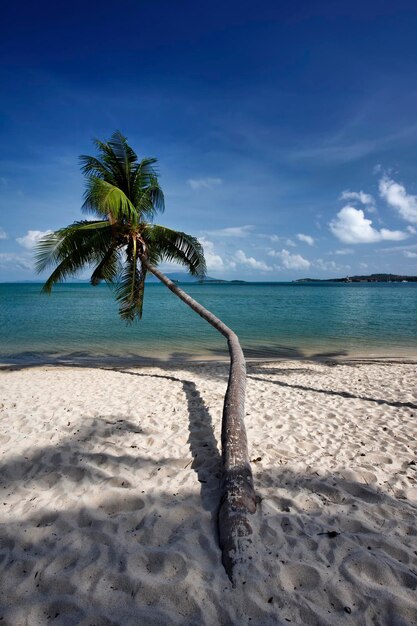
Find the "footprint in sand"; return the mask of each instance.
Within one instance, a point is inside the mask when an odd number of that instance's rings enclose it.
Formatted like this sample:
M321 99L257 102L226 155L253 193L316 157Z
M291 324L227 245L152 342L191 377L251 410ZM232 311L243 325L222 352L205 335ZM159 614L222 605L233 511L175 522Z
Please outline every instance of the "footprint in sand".
M321 583L321 578L319 573L314 567L299 563L283 564L280 570L280 577L283 588L288 591L298 590L301 591L309 591L318 587Z
M356 585L380 588L381 585L390 588L394 588L400 585L413 590L417 589L417 576L402 567L394 570L386 560L382 558L377 554L366 553L361 551L353 554L346 558L341 567L343 574Z
M125 478L121 477L113 477L108 481L109 485L113 486L114 487L125 488L129 488L131 487L131 483Z
M185 578L187 574L187 568L185 560L179 553L170 553L159 551L152 551L147 556L146 570L153 575L160 575L171 580L181 578Z
M120 513L131 512L140 510L145 507L145 502L141 498L135 497L130 498L126 497L121 497L113 496L108 498L101 503L98 508L104 511L109 515L114 515Z
M57 512L49 512L44 515L38 518L37 522L35 523L36 527L45 527L50 526L55 522L59 515Z

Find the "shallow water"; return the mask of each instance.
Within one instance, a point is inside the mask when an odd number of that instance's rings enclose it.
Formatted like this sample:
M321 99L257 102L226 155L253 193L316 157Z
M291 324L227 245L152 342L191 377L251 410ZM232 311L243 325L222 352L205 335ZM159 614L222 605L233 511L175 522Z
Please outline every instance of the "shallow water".
M246 283L234 284L183 285L184 289L237 332L247 356L263 358L317 356L417 356L417 283L361 284L318 283L312 284L282 283ZM4 362L27 360L113 358L178 359L223 357L227 354L224 338L208 325L162 285L149 283L146 287L143 320L130 325L120 320L111 290L106 286L92 287L88 283L58 285L50 297L40 293L41 284L0 284L0 360Z

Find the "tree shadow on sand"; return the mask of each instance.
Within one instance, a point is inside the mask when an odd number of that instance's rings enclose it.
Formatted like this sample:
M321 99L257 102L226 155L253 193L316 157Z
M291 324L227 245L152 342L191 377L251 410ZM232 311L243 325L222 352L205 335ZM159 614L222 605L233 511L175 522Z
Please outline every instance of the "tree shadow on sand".
M259 374L279 376L297 373L312 373L305 368L296 369L288 369L282 368L278 365L272 368L268 368L260 367L255 364L251 364L248 369L248 379L287 388L332 396L338 396L343 398L359 400L366 402L371 402L382 405L382 404L398 408L404 407L413 409L417 409L417 404L410 402L393 401L385 399L377 398L355 394L348 391L338 391L330 389L321 389L295 383L291 383L280 380L260 377ZM315 377L318 372L314 372Z
M220 461L210 413L193 381L177 376L113 369L123 375L163 378L182 385L189 415L191 465L201 483L201 495L182 488L175 474L178 458L151 458L133 448L102 453L86 449L87 444L111 442L113 437L133 434L142 450L141 439L149 434L120 414L86 420L57 445L52 444L22 456L16 455L0 466L0 489L6 494L21 489L20 497L27 503L23 517L3 516L0 531L0 623L9 626L20 624L93 624L110 626L137 624L237 624L240 595L223 595L230 585L223 569L214 531ZM369 485L330 474L300 473L285 467L262 467L262 461L254 464L255 482L261 501L256 518L257 549L246 589L255 589L245 597L247 615L255 616L251 623L331 625L343 620L352 624L408 625L416 622L417 556L416 507L391 485ZM252 363L248 367L249 377L286 387L386 404L388 401L296 385L261 377L266 374L288 375L295 370ZM176 493L168 492L165 486L149 491L145 477L158 466L172 466L174 474L169 483ZM71 487L80 482L95 490L89 498L71 499ZM125 467L141 474L140 490L124 479ZM225 380L226 365L211 369L213 378ZM416 480L415 466L410 462L406 469L411 482ZM31 502L26 488L35 488L38 497ZM62 508L57 492L70 496ZM392 406L410 406L408 402Z
M213 536L210 515L204 513L199 496L179 487L175 497L163 489L147 492L145 482L141 494L130 486L115 485L118 495L110 502L102 491L103 479L97 457L90 454L88 482L95 486L96 497L60 507L56 492L68 490L68 477L62 457L56 456L54 468L46 464L46 472L35 473L31 480L38 481L39 495L47 505L31 501L25 493L25 483L34 459L20 459L21 475L12 477L18 458L14 458L0 468L7 477L6 491L23 486L22 497L28 499L25 517L18 519L10 513L9 520L0 523L0 619L7 626L40 624L118 626L139 624L237 624L242 599L238 592L224 595L230 584L221 565L220 552ZM298 473L286 467L262 467L256 463L256 481L261 499L256 522L258 530L254 560L248 573L245 610L255 623L280 624L293 623L326 626L347 618L347 606L354 624L364 619L382 625L409 624L417 614L414 595L417 588L417 569L415 516L417 508L395 493L389 494L379 486L350 481L331 474ZM74 443L73 468L84 469L81 442L100 440L114 435L113 428L85 432ZM136 469L137 458L129 453L122 458L116 456L106 468L114 470L111 478L120 478L120 468L129 462ZM38 451L39 458L62 454L59 446L48 446ZM59 480L50 487L46 486L48 472L58 474ZM154 460L139 458L138 471ZM167 458L155 460L159 464L172 462Z
M228 362L229 358L227 347L218 348L212 348L208 350L207 357L193 355L188 352L176 351L164 357L142 355L137 353L125 351L122 357L111 354L103 354L95 355L85 351L74 351L66 353L62 353L47 351L25 351L12 353L0 358L0 370L16 370L51 365L62 365L78 367L97 367L101 366L123 368L154 366L194 365L199 362L213 361ZM244 353L247 360L274 361L284 359L327 361L327 365L336 362L338 358L347 356L347 352L342 350L319 352L309 355L299 347L282 345L266 346L244 346Z
M222 467L221 456L214 433L214 428L211 415L199 391L195 382L174 376L168 375L130 371L123 369L111 368L111 370L121 374L144 378L152 378L173 381L181 384L186 399L189 422L189 442L192 459L190 466L197 474L201 487L201 496L203 506L212 512L214 522L217 515L217 511Z

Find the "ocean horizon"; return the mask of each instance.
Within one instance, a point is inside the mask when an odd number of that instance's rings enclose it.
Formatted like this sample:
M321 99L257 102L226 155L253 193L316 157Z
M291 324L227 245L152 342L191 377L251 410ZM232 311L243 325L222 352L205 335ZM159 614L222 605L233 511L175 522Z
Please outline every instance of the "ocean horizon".
M219 317L237 333L247 358L382 357L417 357L417 283L246 283L188 283L181 286L184 290ZM0 283L0 361L4 363L127 359L150 360L222 359L228 356L225 338L192 311L163 285L152 283L146 284L143 319L130 325L120 320L112 292L105 284L95 287L82 282L57 285L50 296L40 293L40 283Z

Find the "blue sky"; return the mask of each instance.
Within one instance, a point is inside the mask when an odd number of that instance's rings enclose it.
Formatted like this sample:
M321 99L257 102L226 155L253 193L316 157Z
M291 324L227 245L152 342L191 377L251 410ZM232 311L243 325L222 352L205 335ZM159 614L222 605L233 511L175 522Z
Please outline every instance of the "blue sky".
M309 2L170 0L104 2L23 2L3 7L0 28L1 69L0 128L0 281L33 279L33 245L42 233L81 218L80 208L84 182L79 169L78 155L94 153L92 138L107 139L116 128L122 131L140 156L157 156L167 206L160 223L197 235L203 243L210 276L251 280L290 280L306 276L327 277L388 271L417 275L417 5L415 1Z

